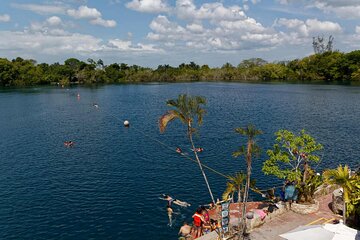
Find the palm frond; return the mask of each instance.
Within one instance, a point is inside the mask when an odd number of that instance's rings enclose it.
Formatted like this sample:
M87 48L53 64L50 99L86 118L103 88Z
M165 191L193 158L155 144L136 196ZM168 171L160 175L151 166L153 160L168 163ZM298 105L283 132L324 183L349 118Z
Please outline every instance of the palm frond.
M236 189L234 185L232 183L228 182L227 181L227 186L225 190L222 195L222 199L225 200L227 200L232 193L236 191Z
M261 149L260 146L259 146L255 143L253 143L251 150L251 154L253 154L258 157L259 157L261 153Z
M240 134L246 136L250 139L253 139L254 137L263 133L261 130L257 129L256 129L255 125L251 124L246 127L242 128L236 128L235 131Z
M236 158L240 156L245 155L246 151L245 146L241 146L238 150L232 153L232 156Z
M162 115L159 119L159 127L160 133L163 133L166 129L168 123L175 119L179 117L179 114L174 110L169 110L166 114Z

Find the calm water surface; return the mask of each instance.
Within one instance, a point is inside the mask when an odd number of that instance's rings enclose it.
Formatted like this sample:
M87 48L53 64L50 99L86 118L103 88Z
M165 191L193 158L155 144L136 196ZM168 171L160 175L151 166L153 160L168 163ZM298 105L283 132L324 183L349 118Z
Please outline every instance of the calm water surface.
M166 111L165 101L182 93L202 95L208 99L208 114L200 131L200 138L196 142L206 150L201 155L203 162L226 174L230 174L246 167L242 160L232 158L231 154L242 140L234 132L233 128L253 123L265 132L258 141L265 151L273 144L275 131L282 128L298 131L304 128L324 146L321 163L317 166L317 170L346 163L354 167L360 164L360 87L301 85L261 85L218 83L192 83L194 84L134 85L107 86L96 88L73 88L69 89L47 88L36 88L21 90L0 90L0 169L0 239L175 239L179 227L184 220L191 220L191 215L198 204L209 202L209 197L197 165L177 155L141 134L136 129L143 131L151 137L161 140L174 148L179 146L188 151L189 147L182 126L178 123L171 124L166 133L162 135L158 134L157 121L159 116ZM162 193L168 193L179 199L190 202L192 206L186 209L176 209L174 227L168 227L165 203L157 198ZM278 179L263 176L261 172L262 161L267 157L264 153L253 165L254 176L260 188L271 187L279 183ZM225 187L225 179L208 171L208 177L216 197L220 197ZM62 143L67 140L76 141L74 148L65 148ZM124 119L130 120L132 127L126 129L121 125ZM91 105L95 102L101 107L97 110Z

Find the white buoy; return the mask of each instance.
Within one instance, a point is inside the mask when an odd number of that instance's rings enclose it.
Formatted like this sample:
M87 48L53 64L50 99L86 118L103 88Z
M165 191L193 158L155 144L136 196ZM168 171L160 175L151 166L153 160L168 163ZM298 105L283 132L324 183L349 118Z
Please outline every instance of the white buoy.
M129 121L127 120L124 121L124 126L127 127L131 126L130 125Z

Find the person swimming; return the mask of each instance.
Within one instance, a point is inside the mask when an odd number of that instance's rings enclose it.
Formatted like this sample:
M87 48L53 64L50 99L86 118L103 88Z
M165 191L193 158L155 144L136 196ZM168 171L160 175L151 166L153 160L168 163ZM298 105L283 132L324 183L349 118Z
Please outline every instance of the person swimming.
M72 147L74 144L74 142L72 141L65 141L64 144L64 146L68 147Z
M181 154L182 152L181 148L177 147L176 150L177 153Z
M167 206L167 212L169 220L169 225L171 228L172 224L172 217L173 211L171 207L169 206Z
M175 199L168 195L164 194L163 193L161 199L164 200L168 201L167 206L171 207L172 203L176 204L177 205L183 207L187 207L192 206L189 203Z
M190 149L193 151L198 152L203 152L204 150L204 149L200 147L201 148L195 148L195 151L194 149Z
M96 108L99 108L99 105L96 103L95 103L92 105Z

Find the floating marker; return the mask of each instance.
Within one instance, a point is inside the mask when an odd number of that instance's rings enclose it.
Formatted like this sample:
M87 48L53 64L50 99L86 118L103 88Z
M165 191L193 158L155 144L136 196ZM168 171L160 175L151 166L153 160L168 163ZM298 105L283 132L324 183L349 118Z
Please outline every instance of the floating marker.
M129 127L130 124L128 120L125 120L124 122L124 126L127 127Z

